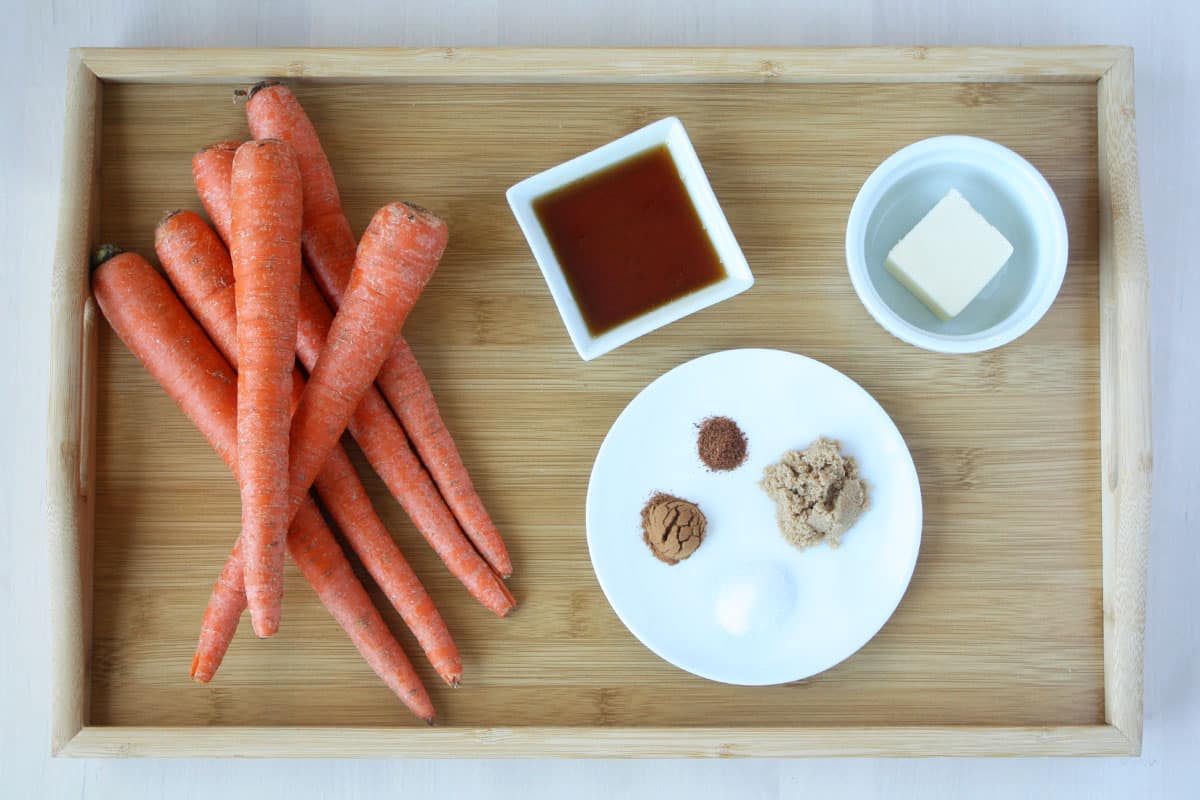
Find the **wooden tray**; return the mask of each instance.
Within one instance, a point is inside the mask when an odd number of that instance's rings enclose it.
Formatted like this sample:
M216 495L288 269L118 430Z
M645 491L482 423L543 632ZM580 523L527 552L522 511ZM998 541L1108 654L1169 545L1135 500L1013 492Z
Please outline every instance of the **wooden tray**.
M1137 754L1141 742L1144 588L1150 465L1146 272L1135 166L1132 53L1121 48L918 49L812 50L414 50L76 51L71 55L61 220L54 274L48 509L55 605L53 751L70 756L596 756ZM439 711L439 728L421 726L372 674L294 571L288 573L285 625L280 636L258 643L244 624L215 683L196 686L186 676L201 611L238 526L238 491L223 465L100 319L88 292L88 247L109 239L151 256L154 223L165 208L198 207L188 171L191 152L210 142L246 136L244 109L230 101L232 88L272 75L292 82L323 136L356 231L383 201L410 197L448 217L453 238L444 263L406 328L473 474L513 551L520 609L510 620L493 619L446 573L368 468L362 470L377 507L441 607L465 656L464 687L452 692L435 679L394 614L388 617L417 663ZM923 483L927 525L913 583L895 616L867 647L833 670L794 685L751 689L708 683L668 666L639 645L612 614L589 568L583 529L584 496L593 454L618 411L645 383L684 360L720 348L772 346L815 356L857 380L890 411L910 445ZM898 343L873 322L853 294L843 259L844 222L859 185L884 157L905 144L941 132L983 135L1018 150L1047 175L1070 223L1071 261L1061 296L1043 322L1016 343L993 352L948 358ZM503 197L512 182L671 113L683 119L758 280L755 289L587 364L577 358Z

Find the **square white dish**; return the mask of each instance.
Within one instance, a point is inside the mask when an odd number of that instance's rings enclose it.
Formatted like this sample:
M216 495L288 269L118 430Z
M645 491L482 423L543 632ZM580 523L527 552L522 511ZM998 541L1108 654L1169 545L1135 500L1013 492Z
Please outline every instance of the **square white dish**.
M591 360L652 331L745 291L754 284L753 275L723 213L684 127L678 118L668 116L589 152L523 180L506 190L507 200L541 270L572 341L582 359ZM572 293L561 265L534 208L534 203L543 196L661 145L666 146L705 230L725 270L725 277L706 287L681 297L598 335L592 334Z

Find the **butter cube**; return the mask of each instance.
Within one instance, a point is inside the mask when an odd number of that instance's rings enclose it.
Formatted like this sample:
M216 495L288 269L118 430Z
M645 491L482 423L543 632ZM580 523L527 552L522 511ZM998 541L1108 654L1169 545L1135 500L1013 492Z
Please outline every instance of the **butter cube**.
M1003 267L1013 252L1013 246L955 189L951 189L888 254L885 264L887 271L944 321L959 314Z

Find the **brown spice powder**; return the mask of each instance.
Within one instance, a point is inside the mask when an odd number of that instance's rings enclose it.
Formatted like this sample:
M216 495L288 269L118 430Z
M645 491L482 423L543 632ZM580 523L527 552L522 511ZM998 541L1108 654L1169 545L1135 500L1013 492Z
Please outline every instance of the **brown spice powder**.
M698 454L703 463L712 471L729 471L738 468L745 462L748 452L747 438L735 421L726 416L715 416L707 418L698 424L699 431L697 441Z
M643 539L655 557L671 566L688 558L702 543L706 530L706 518L698 506L691 502L662 492L656 492L646 503L641 512Z

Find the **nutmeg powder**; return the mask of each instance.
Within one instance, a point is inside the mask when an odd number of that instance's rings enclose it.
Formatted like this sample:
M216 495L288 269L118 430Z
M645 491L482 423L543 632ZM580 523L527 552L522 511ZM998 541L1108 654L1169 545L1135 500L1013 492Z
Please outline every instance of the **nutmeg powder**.
M745 462L748 454L747 438L735 421L726 416L715 416L704 419L698 426L697 448L700 459L712 471L729 471L737 468Z

